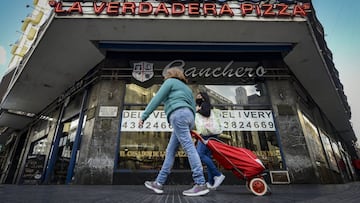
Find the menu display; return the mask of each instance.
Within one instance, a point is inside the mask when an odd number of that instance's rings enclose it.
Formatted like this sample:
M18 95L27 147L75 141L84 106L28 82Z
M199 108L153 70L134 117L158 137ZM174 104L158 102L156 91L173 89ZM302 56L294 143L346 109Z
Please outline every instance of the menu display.
M45 161L45 155L32 155L34 156L30 156L27 158L24 170L22 177L23 181L23 184L39 184L41 180L43 174Z

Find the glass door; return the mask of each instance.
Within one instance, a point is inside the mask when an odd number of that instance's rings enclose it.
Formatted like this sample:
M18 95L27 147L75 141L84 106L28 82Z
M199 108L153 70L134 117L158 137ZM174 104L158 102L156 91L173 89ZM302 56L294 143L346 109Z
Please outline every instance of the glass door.
M51 183L56 184L65 184L68 169L73 146L78 125L78 117L71 119L63 123L63 129L59 144L58 152L57 157L55 163L54 170L51 179Z

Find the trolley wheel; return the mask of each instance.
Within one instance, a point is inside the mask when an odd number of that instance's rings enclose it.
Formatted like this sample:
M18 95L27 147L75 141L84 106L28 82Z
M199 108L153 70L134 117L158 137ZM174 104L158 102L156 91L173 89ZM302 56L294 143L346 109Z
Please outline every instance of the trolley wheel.
M258 196L262 196L267 192L268 188L266 182L261 178L255 178L250 181L249 187L251 191L252 192L256 195Z

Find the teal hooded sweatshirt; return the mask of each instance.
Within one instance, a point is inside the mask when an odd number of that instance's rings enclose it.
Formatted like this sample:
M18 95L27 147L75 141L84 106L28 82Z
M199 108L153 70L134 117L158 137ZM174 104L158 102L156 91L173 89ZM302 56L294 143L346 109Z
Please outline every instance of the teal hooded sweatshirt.
M164 104L164 109L168 122L170 116L172 112L179 108L186 107L192 111L195 117L196 107L195 100L193 96L192 91L187 84L176 78L167 78L164 82L156 94L151 100L145 109L141 117L144 122L154 110L163 102Z

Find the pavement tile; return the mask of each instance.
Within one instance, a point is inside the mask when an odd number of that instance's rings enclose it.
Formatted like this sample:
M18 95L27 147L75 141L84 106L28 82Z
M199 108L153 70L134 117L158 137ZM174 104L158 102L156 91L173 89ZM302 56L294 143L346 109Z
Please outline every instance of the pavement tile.
M249 192L244 185L222 185L217 190L213 190L207 195L199 197L187 197L182 195L182 191L191 187L186 185L166 185L164 189L164 194L156 194L142 185L0 185L0 202L3 203L123 203L198 203L250 203L287 203L298 202L321 203L339 203L343 202L350 203L360 202L360 182L353 182L345 184L333 184L327 185L305 184L275 185L269 185L273 193L262 196L256 196Z

